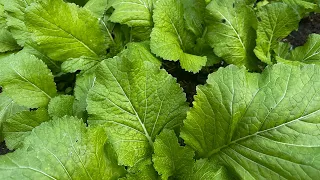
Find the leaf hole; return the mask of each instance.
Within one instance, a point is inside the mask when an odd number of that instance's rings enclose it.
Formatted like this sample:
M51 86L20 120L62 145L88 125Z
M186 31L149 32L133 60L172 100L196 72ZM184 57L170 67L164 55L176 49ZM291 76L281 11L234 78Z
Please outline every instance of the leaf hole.
M226 20L224 19L221 20L222 23L226 23Z

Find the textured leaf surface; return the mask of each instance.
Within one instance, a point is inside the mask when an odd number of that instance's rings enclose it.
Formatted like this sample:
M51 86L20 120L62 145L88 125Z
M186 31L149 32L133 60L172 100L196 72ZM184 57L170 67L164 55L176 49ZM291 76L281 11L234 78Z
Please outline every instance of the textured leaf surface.
M268 64L272 64L271 57L271 51L277 47L279 41L283 38L287 36L293 30L298 28L299 20L300 22L299 16L296 11L289 6L283 3L273 3L264 6L259 9L258 15L258 19L261 19L258 23L257 35L257 39L256 41L257 45L254 51L257 57L262 61Z
M147 61L140 60L130 61L116 57L116 58L103 61L95 73L97 77L93 88L89 91L87 112L91 115L88 124L104 124L110 141L118 155L118 162L122 165L134 166L137 162L147 158L151 158L152 148L155 137L164 129L170 129L180 126L187 110L187 106L185 96L175 79L169 75L163 70L159 70L159 67Z
M186 179L192 170L194 162L193 157L194 153L191 149L187 147L183 147L179 145L178 140L173 130L165 130L158 135L155 141L154 146L154 153L153 158L154 166L158 173L162 175L162 179L174 178L179 179Z
M21 53L22 54L12 55L7 58L1 60L0 73L1 71L0 81L0 85L3 86L4 93L14 100L17 104L31 108L44 107L48 104L51 98L56 95L56 89L52 74L45 64L40 60L33 56L29 54Z
M61 0L48 0L44 1L40 1L31 5L31 6L27 8L26 17L26 24L28 28L32 33L35 41L40 47L52 60L63 61L69 58L77 58L81 56L94 57L98 57L104 54L107 47L105 40L106 39L99 25L98 20L87 10L79 7L74 4L66 3Z
M108 160L104 154L104 144L106 141L106 137L102 128L86 128L82 121L74 118L66 117L41 124L41 125L33 130L30 136L26 137L24 145L22 149L19 149L12 153L0 157L0 176L4 179L89 179L117 179L122 171L119 167L107 163Z
M185 28L184 24L184 12L182 2L181 0L160 0L155 3L154 15L153 16L154 23L154 27L151 34L151 39L150 46L153 53L162 58L166 60L170 60L175 61L179 60L182 68L188 71L194 72L198 72L206 63L207 59L204 57L193 55L187 52L194 47L195 37L192 33Z
M253 26L257 23L255 17L253 10L244 3L235 3L234 0L216 0L218 1L213 1L207 6L210 16L207 37L209 44L214 48L214 52L220 57L224 59L227 63L232 64L239 66L245 65L249 69L256 69L256 62L258 61L253 51L255 44L256 34Z
M17 42L20 46L24 46L25 40L26 42L29 38L30 40L30 35L24 21L25 19L24 17L26 9L31 3L35 2L35 0L2 0L3 6L4 4L4 9L7 13L6 19L8 27L13 36L17 41Z
M228 178L228 176L227 172L225 168L217 165L213 162L207 159L199 159L201 160L197 160L193 168L193 171L189 172L190 178L190 179L195 180L225 180L230 179L232 178Z
M31 133L32 129L40 125L41 123L49 120L49 116L47 110L45 109L39 109L35 111L24 111L20 113L18 113L9 118L3 125L3 135L5 139L6 143L6 146L10 149L15 149L19 147L22 143L25 138L26 137Z
M85 4L84 8L85 8L92 12L96 18L101 18L103 16L104 12L104 11L108 9L110 5L109 5L110 0L90 0Z
M210 75L206 85L198 87L193 108L189 112L182 131L182 136L187 144L194 148L200 157L211 157L227 167L229 174L233 172L242 179L314 179L320 176L320 132L319 126L320 122L320 94L318 90L320 86L320 68L314 65L298 66L292 66L281 64L268 67L262 74L247 73L244 69L239 69L234 66L222 68Z
M151 26L153 25L152 18L153 5L155 1L156 0L117 0L119 1L115 1L112 5L115 9L110 18L111 21L123 24L126 24L131 27L132 26Z
M66 95L60 95L51 99L48 106L48 112L51 117L62 117L68 115L68 116L72 116L74 113L73 108L74 100L74 96Z
M0 52L12 51L20 48L20 47L15 40L10 32L8 31L6 23L6 18L4 12L4 8L0 1Z
M290 60L304 62L302 63L313 64L320 64L320 35L316 34L311 34L308 38L307 42L306 42L303 46L297 47L291 52L291 55Z

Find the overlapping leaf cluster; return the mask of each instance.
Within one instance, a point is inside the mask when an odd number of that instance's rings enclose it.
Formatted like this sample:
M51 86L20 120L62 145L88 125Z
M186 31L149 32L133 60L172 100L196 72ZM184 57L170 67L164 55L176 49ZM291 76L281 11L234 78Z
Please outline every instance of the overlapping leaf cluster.
M312 34L304 46L294 48L280 40L298 27L299 19L319 10L319 5L310 0L297 1L293 0L262 1L246 0L106 0L72 1L80 5L61 0L0 0L0 112L1 140L5 140L7 147L15 151L0 157L0 178L5 179L189 179L317 179L320 175L320 92L320 69L319 65L320 35ZM231 65L217 69L209 75L205 85L199 85L192 109L188 106L184 92L175 79L161 65L167 61L177 61L184 70L196 73L222 61Z

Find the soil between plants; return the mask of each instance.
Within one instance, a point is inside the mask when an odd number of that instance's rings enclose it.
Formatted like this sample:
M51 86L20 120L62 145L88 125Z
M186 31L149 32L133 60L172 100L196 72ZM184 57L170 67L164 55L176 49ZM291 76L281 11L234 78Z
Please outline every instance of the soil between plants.
M168 73L177 78L177 82L180 84L186 94L187 101L191 107L194 99L194 95L196 94L196 86L200 84L205 84L208 75L217 69L226 65L225 63L218 64L212 67L207 68L200 71L199 73L195 74L188 72L184 71L180 66L178 62L164 61L162 67L167 70ZM283 39L283 41L288 42L294 47L300 46L304 44L307 39L309 34L314 33L320 34L320 14L311 13L308 17L302 19L299 24L299 27L297 31L293 31L290 35ZM11 152L6 146L4 141L0 143L0 156ZM0 86L0 93L2 92L2 88ZM64 86L64 84L60 86Z

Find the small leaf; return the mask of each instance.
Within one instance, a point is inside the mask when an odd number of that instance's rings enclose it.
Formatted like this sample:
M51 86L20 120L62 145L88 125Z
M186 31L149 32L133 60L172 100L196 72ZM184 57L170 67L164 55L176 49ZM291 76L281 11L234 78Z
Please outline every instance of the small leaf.
M0 66L1 75L0 78L0 85L3 86L3 90L6 95L13 99L17 104L31 108L45 107L49 103L50 99L56 95L56 89L52 74L45 64L34 56L24 53L20 53L15 55L12 55L7 58L0 60L2 66Z
M278 45L279 40L287 36L292 31L298 28L299 20L300 22L299 16L296 11L289 6L283 3L271 3L260 8L258 14L258 18L262 20L258 22L257 36L256 43L256 47L254 51L257 57L262 61L268 64L272 64L271 53Z

